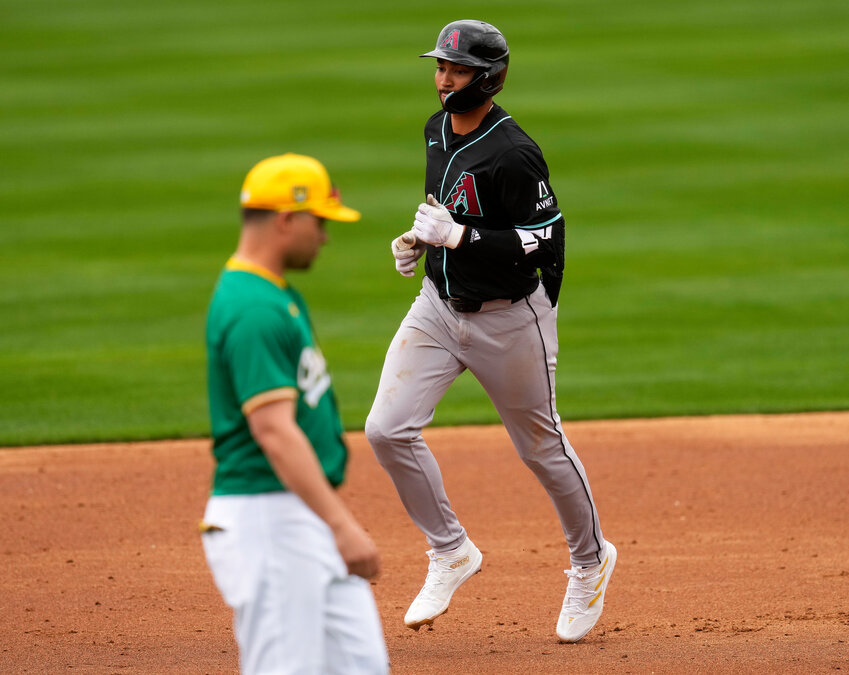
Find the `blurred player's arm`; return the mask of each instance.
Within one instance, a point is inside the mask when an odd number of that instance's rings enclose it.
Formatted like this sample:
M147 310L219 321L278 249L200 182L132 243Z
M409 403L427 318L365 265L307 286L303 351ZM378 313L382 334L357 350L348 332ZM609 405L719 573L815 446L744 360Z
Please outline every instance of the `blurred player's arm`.
M296 400L276 400L260 406L249 413L247 417L251 433L266 455L278 477L289 490L296 494L323 520L327 523L334 535L337 547L348 568L349 573L368 579L379 573L379 557L376 545L350 512L326 478L311 443L297 424L295 418Z

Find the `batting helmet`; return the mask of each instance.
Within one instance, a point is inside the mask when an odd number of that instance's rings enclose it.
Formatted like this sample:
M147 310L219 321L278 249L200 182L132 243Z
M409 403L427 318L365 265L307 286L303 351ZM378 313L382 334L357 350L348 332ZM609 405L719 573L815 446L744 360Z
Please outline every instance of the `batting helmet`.
M509 50L506 40L499 30L490 24L475 20L459 20L448 24L441 31L438 37L435 49L419 56L424 57L432 57L474 67L478 70L471 82L461 89L450 93L445 99L443 106L448 112L460 114L471 111L502 90L509 59Z

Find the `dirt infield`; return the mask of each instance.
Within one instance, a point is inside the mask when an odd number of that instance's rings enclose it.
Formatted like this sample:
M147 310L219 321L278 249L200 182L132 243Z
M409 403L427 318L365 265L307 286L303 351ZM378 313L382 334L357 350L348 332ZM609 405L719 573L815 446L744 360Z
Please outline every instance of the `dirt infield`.
M404 513L393 489L359 433L351 435L351 471L344 495L382 550L384 571L374 586L395 673L607 673L828 672L849 670L849 413L569 423L565 430L587 467L607 538L619 546L619 560L600 624L579 645L559 645L553 631L565 587L568 552L550 503L499 427L436 429L426 434L440 461L453 505L484 554L483 571L462 588L434 628L416 633L404 628L401 617L424 577L426 543ZM213 586L194 527L203 509L212 464L207 441L0 449L0 673L236 673L237 653L230 626L230 615Z

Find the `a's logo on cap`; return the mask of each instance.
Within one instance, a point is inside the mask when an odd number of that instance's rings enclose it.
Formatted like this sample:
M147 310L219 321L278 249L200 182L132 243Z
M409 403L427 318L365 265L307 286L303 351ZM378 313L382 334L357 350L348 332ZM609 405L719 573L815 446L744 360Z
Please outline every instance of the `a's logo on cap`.
M305 186L295 186L292 188L293 200L298 203L303 202L307 200L308 192L308 188Z
M250 194L249 190L242 190L240 197L242 203L246 203L250 201Z
M444 39L440 46L440 47L449 48L456 50L458 49L459 37L459 29L455 29Z

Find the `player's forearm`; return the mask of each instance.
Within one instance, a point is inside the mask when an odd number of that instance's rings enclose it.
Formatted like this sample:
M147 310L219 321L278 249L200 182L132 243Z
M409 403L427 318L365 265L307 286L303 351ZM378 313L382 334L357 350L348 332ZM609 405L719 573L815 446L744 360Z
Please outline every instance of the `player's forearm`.
M261 439L257 439L281 482L292 492L298 495L310 509L318 515L335 532L349 524L354 520L347 508L327 480L313 449L307 438L298 427L266 429Z
M563 226L562 221L552 227L535 230L514 229L508 230L487 230L468 227L459 247L469 255L488 260L496 264L515 264L542 267L554 264L562 258ZM556 254L560 246L560 255Z
M562 265L564 250L564 226L562 221L542 228L532 229L517 228L513 231L520 241L521 250L516 264L537 268L541 268L554 265Z
M374 543L352 515L328 481L312 445L295 420L295 402L287 399L267 404L253 411L248 417L251 433L264 452L281 482L293 493L299 496L310 509L329 526L335 540L337 548L350 573L369 579L377 574L380 567L378 551Z

